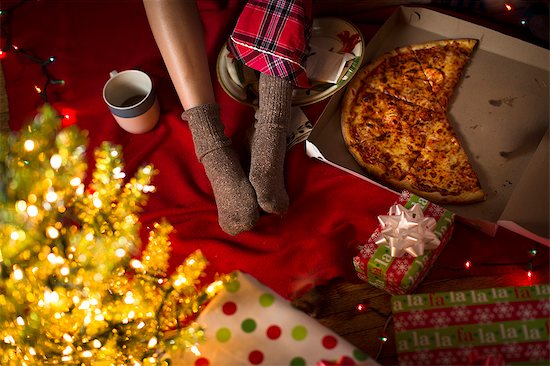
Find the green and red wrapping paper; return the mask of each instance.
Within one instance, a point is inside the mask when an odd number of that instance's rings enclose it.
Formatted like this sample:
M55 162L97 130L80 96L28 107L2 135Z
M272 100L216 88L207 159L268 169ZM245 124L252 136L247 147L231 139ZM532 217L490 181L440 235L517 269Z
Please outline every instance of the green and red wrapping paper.
M368 240L366 244L361 247L358 255L352 259L359 278L374 286L383 289L391 294L406 294L412 292L419 284L428 272L434 262L440 254L451 237L454 223L454 214L440 206L405 190L390 209L387 215L379 216L380 224ZM410 244L405 243L412 238L417 241ZM425 228L423 222L432 220ZM435 244L431 240L435 235L437 239ZM411 226L414 232L410 233ZM419 212L421 217L416 216Z
M533 365L548 365L550 345L549 331L550 313L550 284L542 284L522 287L507 287L434 293L393 296L391 301L395 328L395 342L401 365L508 365L512 364Z

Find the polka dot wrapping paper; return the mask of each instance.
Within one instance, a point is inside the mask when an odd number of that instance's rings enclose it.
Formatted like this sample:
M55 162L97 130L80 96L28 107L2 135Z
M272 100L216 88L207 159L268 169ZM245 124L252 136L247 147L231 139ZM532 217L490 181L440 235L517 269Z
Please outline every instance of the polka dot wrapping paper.
M174 364L200 366L263 365L291 366L378 365L372 358L303 312L294 308L289 302L265 286L253 277L243 272L237 272L235 281L228 284L224 290L213 299L198 317L197 322L205 328L206 341L198 345L199 355L188 352L176 355Z

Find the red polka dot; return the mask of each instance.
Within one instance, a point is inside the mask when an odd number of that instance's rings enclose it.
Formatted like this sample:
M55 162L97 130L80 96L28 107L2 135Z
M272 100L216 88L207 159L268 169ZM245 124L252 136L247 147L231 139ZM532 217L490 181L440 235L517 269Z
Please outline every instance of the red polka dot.
M207 358L201 357L195 361L194 366L209 366L210 364L209 360Z
M323 337L322 342L323 347L327 349L331 349L335 348L337 344L337 340L334 336L330 335L326 335L328 336Z
M222 305L222 310L225 315L233 315L237 310L237 306L234 302L230 301L227 302Z
M278 339L281 335L281 331L282 332L280 327L276 325L272 325L270 326L269 326L266 333L268 338L274 340Z
M264 359L264 356L262 352L257 350L250 352L249 357L249 362L254 365L257 365L262 363Z

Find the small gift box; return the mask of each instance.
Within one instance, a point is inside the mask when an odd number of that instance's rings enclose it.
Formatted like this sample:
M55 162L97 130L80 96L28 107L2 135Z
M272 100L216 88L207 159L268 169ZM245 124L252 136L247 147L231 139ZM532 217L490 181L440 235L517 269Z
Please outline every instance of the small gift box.
M549 331L548 320L550 316L550 284L542 284L533 286L509 287L393 296L391 301L395 330L395 343L401 365L507 365L512 364L549 365Z
M272 291L253 277L243 272L235 272L236 278L206 306L197 319L198 324L204 327L206 340L195 347L193 352L187 352L174 355L173 365L207 366L280 365L309 366L334 366L338 365L373 366L379 365L375 360L305 313L293 307L291 303Z
M353 262L359 277L372 285L385 290L391 294L403 294L410 293L420 283L451 237L454 221L454 214L443 208L405 190L394 205L390 207L387 215L382 215L378 217L380 224L364 246L362 246L358 255L354 257Z

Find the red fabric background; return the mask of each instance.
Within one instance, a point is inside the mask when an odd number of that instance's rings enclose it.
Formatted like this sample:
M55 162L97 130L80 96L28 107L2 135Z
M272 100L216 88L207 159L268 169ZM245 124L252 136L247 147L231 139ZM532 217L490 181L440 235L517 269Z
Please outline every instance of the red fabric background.
M40 0L26 2L14 12L9 30L14 44L43 58L54 56L58 59L48 67L54 77L65 80L65 86L49 86L49 100L59 111L68 108L74 112L78 126L89 131L89 155L104 140L123 145L127 176L131 176L140 164L151 163L160 171L154 181L157 191L152 194L141 218L144 231L164 216L175 226L171 264L175 266L192 251L200 248L211 264L210 271L227 272L237 269L249 273L284 297L291 298L328 279L340 276L356 281L351 258L357 253L356 246L366 241L377 224L377 215L385 214L397 195L306 156L303 143L292 148L287 155L286 176L291 206L286 216L263 215L254 230L231 237L219 229L213 195L203 169L196 159L188 126L179 117L182 110L149 28L142 2L137 0L99 1L83 1ZM158 126L146 135L132 135L122 130L115 122L102 100L102 88L111 70L142 69L152 77L157 88L162 114ZM533 242L502 229L494 239L462 224L458 224L453 237L438 262L441 267L460 265L464 258L483 260L521 261ZM20 55L10 53L2 61L8 95L11 129L18 129L34 115L43 102L34 89L35 84L41 86L44 80L39 66ZM199 2L206 30L207 47L213 76L217 55L228 36L243 4L237 0ZM247 158L243 143L244 131L253 121L253 110L229 98L215 79L215 88L227 134L232 137L245 162ZM369 23L357 23L369 38L390 13L390 9L367 17ZM323 103L305 108L306 114L315 122L323 107ZM431 276L458 276L457 272L435 270ZM3 1L3 8L8 8L14 1ZM548 254L546 248L542 257L543 263Z

